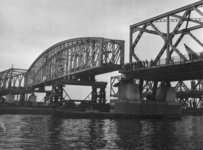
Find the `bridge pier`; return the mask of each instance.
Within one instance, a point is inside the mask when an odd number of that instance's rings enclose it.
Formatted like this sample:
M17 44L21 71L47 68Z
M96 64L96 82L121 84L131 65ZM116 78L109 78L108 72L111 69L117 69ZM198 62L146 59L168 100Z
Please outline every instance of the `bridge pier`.
M97 101L97 96L98 98L97 92L97 88L96 87L92 87L92 94L91 101L92 103L96 103Z
M100 88L99 102L101 105L101 103L104 104L106 103L106 95L105 88Z
M23 103L27 100L26 94L25 93L21 93L20 96L19 100L22 104Z
M51 104L58 105L58 101L60 103L60 105L63 100L63 85L61 84L59 85L54 86L56 85L52 85L52 91L54 94L52 98L51 99Z
M92 103L94 103L105 104L106 102L106 96L105 87L94 87L93 85L92 90L92 98L91 99ZM97 89L100 89L99 93L98 91L97 93Z
M175 88L171 87L168 87L169 84L157 88L157 83L159 82L155 82L153 89L153 99L147 100L142 100L142 98L143 80L142 80L138 83L140 84L126 83L121 83L118 87L118 99L111 100L111 106L115 106L113 111L119 113L130 113L143 115L144 114L161 114L166 116L167 117L173 117L180 116L181 114L181 107L179 103L175 102Z

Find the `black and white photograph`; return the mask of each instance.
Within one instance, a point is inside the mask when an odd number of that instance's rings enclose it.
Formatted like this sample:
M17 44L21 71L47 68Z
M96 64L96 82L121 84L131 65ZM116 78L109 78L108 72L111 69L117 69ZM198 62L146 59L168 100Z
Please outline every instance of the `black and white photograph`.
M0 150L203 150L203 0L76 0L0 0Z

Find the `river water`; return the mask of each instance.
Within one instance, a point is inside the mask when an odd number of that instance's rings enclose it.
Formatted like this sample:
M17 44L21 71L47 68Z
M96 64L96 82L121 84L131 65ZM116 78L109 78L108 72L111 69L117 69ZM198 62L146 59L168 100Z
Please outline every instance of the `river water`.
M115 120L105 119L101 120L93 119L95 120L87 119L66 119L54 118L48 115L0 115L0 149L4 150L67 150L75 149L77 150L82 149L86 150L90 149L94 150L95 149L116 149L154 150L170 150L203 150L203 116L191 117L193 116L184 117L180 120Z

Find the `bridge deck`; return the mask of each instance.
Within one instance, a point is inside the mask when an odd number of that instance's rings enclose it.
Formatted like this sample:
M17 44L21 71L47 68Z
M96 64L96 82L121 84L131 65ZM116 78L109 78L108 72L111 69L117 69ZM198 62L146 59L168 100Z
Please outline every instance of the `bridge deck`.
M35 93L44 93L49 92L51 91L39 90L34 90L22 88L12 88L10 89L0 89L0 96L4 96L10 93L12 93L14 95L19 95L23 93L25 94L37 92Z
M137 79L141 79L151 81L179 81L186 80L201 79L203 75L203 61L201 60L197 60L193 61L190 61L178 63L174 64L160 65L149 67L142 68L138 69L134 69L122 70L120 72L130 77L130 76Z

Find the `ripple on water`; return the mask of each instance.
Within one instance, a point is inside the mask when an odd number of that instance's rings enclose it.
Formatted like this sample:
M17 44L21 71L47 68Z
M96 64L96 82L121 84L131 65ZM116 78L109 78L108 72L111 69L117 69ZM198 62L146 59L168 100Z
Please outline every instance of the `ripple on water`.
M203 149L203 117L185 117L180 120L113 120L105 119L101 120L97 119L65 119L53 118L47 115L0 115L0 149L13 149L26 150L33 149L31 150L44 149L54 150L56 149L60 150L71 149L149 149L153 150L162 149L173 149L177 150L182 149Z

